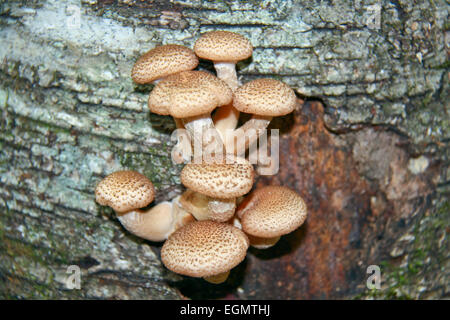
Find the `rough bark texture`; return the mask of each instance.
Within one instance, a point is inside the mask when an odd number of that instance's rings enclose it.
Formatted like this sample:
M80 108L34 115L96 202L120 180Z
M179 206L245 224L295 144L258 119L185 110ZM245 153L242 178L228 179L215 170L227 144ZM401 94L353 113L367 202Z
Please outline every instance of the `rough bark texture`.
M449 296L449 159L449 73L448 54L450 33L447 1L178 1L76 1L37 0L31 1L8 1L0 3L0 147L0 298L132 298L155 299L199 298L286 299L325 298L441 298ZM274 248L264 251L251 249L245 261L233 271L225 285L213 286L200 279L182 278L164 269L159 258L160 244L142 241L124 231L111 210L95 205L94 186L108 173L125 168L138 170L151 178L158 190L157 201L169 199L183 191L178 177L181 168L170 161L172 119L150 114L145 104L150 87L132 84L130 70L139 55L158 44L175 43L191 47L201 32L218 29L236 31L248 37L255 47L253 58L238 65L242 82L264 76L279 79L294 87L305 102L290 116L273 120L272 127L281 129L279 175L259 178L257 184L283 184L295 189L307 200L310 214L306 225L282 239ZM381 266L382 289L366 290L367 268L371 264ZM67 266L75 264L82 268L80 291L67 289ZM200 68L213 70L211 63L202 62Z

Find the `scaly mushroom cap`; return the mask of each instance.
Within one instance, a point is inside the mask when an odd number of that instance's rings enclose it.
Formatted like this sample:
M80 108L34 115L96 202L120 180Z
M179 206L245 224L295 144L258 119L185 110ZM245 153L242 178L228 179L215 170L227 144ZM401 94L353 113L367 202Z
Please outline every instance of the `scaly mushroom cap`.
M234 93L233 106L238 110L242 112L264 116L280 116L285 115L293 111L296 105L296 96L293 90L284 83L277 80L264 78L251 81L238 88Z
M185 165L181 172L181 182L188 188L212 198L227 199L235 198L243 195L249 192L252 187L254 179L254 173L253 166L247 160L240 158L236 158L231 164L229 161L218 163L214 162L198 163L190 163Z
M248 39L241 35L233 32L225 31L212 31L201 35L201 37L195 42L194 49L197 56L204 59L220 62L237 62L246 59L252 55L253 48Z
M164 265L169 269L177 273L193 277L206 277L216 275L230 270L244 260L249 244L247 236L240 230L232 225L211 221L199 221L190 223L174 232L163 245L161 252L161 258Z
M217 107L228 104L232 101L232 92L226 83L210 73L202 71L184 71L167 77L157 84L150 94L148 101L148 105L152 113L163 115L170 115L177 118L193 117L203 114L209 113Z
M246 233L253 236L265 238L277 237L291 232L301 226L304 222L307 216L307 208L303 199L294 191L286 187L280 186L267 186L256 190L243 201L237 211L242 226L242 230Z
M140 57L134 65L131 74L133 81L139 84L145 84L172 74L183 71L191 70L197 67L199 62L197 57L191 49L180 45L170 44L157 47L149 51Z
M145 207L154 200L155 191L152 183L146 176L134 171L117 171L104 178L97 186L95 192L96 200L99 204L109 206L119 213L122 213Z

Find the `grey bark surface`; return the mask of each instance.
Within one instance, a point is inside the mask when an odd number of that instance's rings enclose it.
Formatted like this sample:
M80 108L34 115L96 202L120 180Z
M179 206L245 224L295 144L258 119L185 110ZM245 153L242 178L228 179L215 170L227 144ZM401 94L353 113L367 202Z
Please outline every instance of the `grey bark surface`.
M418 176L433 166L439 166L439 175L433 180L435 188L427 193L429 205L408 228L419 228L417 239L425 239L430 242L405 241L394 238L414 231L404 229L392 237L392 248L431 256L426 274L418 272L404 276L410 265L389 269L382 297L406 296L438 298L448 296L448 234L450 206L448 202L449 82L448 52L449 48L448 2L442 1L197 1L74 1L37 0L33 1L7 1L0 4L0 180L0 298L98 298L177 299L183 297L174 284L181 279L163 267L159 258L159 244L142 241L124 231L111 210L95 205L94 187L107 173L126 168L137 170L151 178L157 189L157 201L167 200L183 191L178 177L181 167L173 164L170 159L171 133L175 126L172 119L149 113L146 103L151 87L134 85L130 76L131 69L138 56L157 45L175 43L190 47L202 32L219 29L239 32L249 38L255 48L252 60L237 64L242 83L262 76L280 79L295 89L301 98L321 100L325 106L324 122L328 130L345 142L358 140L359 148L355 147L355 159L360 159L360 173L368 179L382 181L385 177L372 167L362 154L372 136L354 135L363 128L385 128L408 141L409 170ZM66 283L69 265L81 266L81 290L69 290ZM355 288L351 294L361 293L361 297L372 297L362 288ZM212 64L202 61L200 68L212 70ZM241 292L240 298L257 297ZM403 282L395 275L403 275Z

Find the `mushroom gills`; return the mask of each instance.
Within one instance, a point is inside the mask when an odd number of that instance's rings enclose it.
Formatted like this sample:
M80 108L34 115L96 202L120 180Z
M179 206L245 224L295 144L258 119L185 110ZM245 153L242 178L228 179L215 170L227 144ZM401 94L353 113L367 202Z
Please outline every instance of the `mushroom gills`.
M228 271L216 275L205 277L203 277L204 280L210 283L215 284L220 284L226 281L230 273L230 271Z
M205 220L211 220L219 222L223 222L227 221L232 218L235 212L236 206L235 198L227 199L218 199L207 196L195 191L188 189L181 196L179 202L184 209L192 214L196 219L200 221Z
M266 238L258 237L247 234L248 237L250 242L250 246L251 246L257 249L267 249L274 246L280 239L281 237L279 236L270 238Z

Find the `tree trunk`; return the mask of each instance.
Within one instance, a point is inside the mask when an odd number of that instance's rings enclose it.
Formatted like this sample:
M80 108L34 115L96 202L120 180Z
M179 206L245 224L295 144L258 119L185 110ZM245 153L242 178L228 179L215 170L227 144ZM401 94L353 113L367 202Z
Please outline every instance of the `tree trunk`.
M449 124L448 5L444 0L432 1L231 1L217 2L195 1L84 0L80 1L33 0L0 3L0 106L2 111L0 145L0 298L132 298L143 299L214 298L270 299L347 298L440 298L449 296L449 245L448 160ZM210 30L231 30L247 36L254 46L253 59L237 64L242 83L260 77L278 78L294 88L304 103L290 116L274 119L271 126L280 129L280 172L275 176L259 176L256 185L283 184L296 190L306 199L310 213L306 224L266 251L250 249L245 261L233 270L226 284L213 286L200 279L182 277L166 270L159 260L160 243L151 243L132 236L123 229L112 211L95 204L94 187L107 173L127 168L146 174L157 187L157 202L170 199L183 191L179 178L181 166L171 163L170 152L174 142L169 138L175 126L171 118L150 114L145 102L152 87L135 85L130 78L131 67L141 54L159 44L177 43L191 47L201 33ZM381 289L367 289L368 268L371 264L381 267ZM80 289L70 288L71 264L81 269ZM212 64L203 60L199 68L213 71Z

